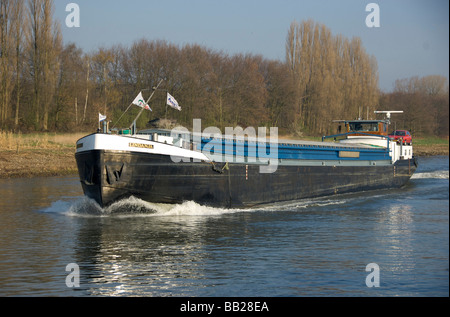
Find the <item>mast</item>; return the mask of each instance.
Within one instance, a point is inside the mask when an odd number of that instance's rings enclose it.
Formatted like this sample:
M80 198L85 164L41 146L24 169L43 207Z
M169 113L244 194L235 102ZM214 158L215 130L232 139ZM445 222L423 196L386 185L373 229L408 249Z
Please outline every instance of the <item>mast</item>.
M144 106L133 121L132 126L131 124L130 128L132 132L132 135L134 135L136 131L136 122L137 120L145 109ZM158 84L157 86L152 88L153 90L152 94L150 96L146 102L147 105L151 99L156 91L163 81L165 79L161 79Z

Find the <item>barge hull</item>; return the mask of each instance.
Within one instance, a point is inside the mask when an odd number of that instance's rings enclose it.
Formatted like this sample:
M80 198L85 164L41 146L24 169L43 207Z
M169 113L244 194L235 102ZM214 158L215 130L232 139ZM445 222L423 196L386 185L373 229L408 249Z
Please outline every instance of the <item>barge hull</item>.
M152 203L181 203L185 201L192 201L209 206L231 208L249 207L265 204L352 192L403 187L407 183L417 166L415 159L398 160L395 164L339 165L324 166L298 163L289 165L279 165L275 173L260 173L259 164L232 163L214 163L199 161L175 162L167 155L124 151L102 150L92 150L75 153L81 182L85 195L93 199L103 208L118 200L132 196Z

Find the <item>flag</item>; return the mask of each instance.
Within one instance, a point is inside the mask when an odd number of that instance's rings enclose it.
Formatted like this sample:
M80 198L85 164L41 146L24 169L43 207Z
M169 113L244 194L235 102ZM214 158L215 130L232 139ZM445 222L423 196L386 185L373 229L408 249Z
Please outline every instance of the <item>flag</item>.
M106 119L107 118L106 115L101 115L103 114L99 113L99 122L100 122Z
M181 111L181 108L178 103L173 96L171 96L168 92L167 95L167 105L171 106L171 107L180 111Z
M142 92L140 92L137 97L136 97L132 103L147 110L153 111L152 110L149 106L145 101L142 95Z

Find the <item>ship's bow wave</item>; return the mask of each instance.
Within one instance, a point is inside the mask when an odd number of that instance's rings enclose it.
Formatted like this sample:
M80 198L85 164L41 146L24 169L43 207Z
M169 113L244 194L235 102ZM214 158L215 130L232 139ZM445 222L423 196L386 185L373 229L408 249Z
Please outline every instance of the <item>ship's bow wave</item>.
M230 214L258 212L271 212L283 210L288 210L300 212L306 209L334 205L341 205L346 203L348 199L335 199L331 198L319 199L311 199L256 206L249 208L234 208L230 209L203 205L193 201L187 201L177 204L150 203L135 197L131 197L118 201L107 207L103 208L94 200L85 196L81 196L71 200L61 200L57 201L42 211L48 213L54 213L61 214L72 217L83 217L87 218L104 217L176 217L180 216L185 217L212 217Z
M44 211L49 212L56 212L63 213L69 216L80 217L98 217L119 216L119 217L134 216L215 216L242 211L241 209L234 209L218 208L201 205L193 201L189 201L179 204L169 204L151 203L134 197L130 197L116 202L109 206L104 208L100 207L94 200L84 196L71 203L59 201L54 203Z

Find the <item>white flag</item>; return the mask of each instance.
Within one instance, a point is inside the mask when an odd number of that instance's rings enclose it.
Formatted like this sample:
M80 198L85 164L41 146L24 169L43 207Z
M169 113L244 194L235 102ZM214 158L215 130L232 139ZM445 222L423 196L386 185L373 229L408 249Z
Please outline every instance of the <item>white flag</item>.
M181 111L181 108L178 103L173 96L171 96L168 92L167 95L167 105L171 106L171 107L180 111Z
M107 118L106 115L101 115L103 114L99 113L99 122L100 122L106 119Z
M132 103L147 110L153 111L152 110L149 106L145 101L142 95L142 92L140 92L137 97L136 97Z

